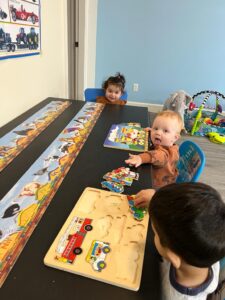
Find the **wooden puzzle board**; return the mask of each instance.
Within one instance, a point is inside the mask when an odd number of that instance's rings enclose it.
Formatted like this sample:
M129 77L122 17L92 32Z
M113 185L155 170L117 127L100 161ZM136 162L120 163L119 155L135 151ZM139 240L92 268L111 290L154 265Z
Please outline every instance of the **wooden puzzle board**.
M135 220L129 208L127 196L103 190L88 187L83 192L74 208L48 251L44 259L44 263L48 266L56 268L101 281L135 291L139 289L140 285L144 256L145 246L149 217L147 212L142 221ZM75 223L82 218L78 235L76 232ZM74 255L75 244L79 247L82 252L78 255ZM95 249L101 246L101 241L106 251L102 251ZM84 225L89 226L88 231L84 230ZM82 236L82 241L77 242ZM96 255L93 256L94 251Z

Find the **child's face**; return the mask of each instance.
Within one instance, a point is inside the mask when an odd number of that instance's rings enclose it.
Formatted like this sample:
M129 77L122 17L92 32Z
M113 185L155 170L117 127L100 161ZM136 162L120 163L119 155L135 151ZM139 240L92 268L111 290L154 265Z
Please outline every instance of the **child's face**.
M109 101L113 103L114 102L120 99L120 98L122 94L120 87L119 87L115 85L109 84L105 92L105 96Z
M160 116L159 116L157 117L156 117L153 123L151 131L151 140L154 145L169 146L169 147L173 145L175 141L179 138L179 124L177 120L178 119Z

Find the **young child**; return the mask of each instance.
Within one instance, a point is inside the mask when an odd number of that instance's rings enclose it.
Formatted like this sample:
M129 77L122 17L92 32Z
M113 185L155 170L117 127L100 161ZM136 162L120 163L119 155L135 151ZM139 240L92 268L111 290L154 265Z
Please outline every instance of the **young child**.
M129 154L129 159L125 160L126 163L137 167L144 163L148 163L152 164L152 174L153 188L157 189L160 187L176 181L176 178L178 174L177 165L179 158L179 150L178 146L174 144L178 139L180 137L180 133L183 127L183 122L181 116L177 113L173 111L163 111L158 113L154 121L151 130L151 134L152 148L150 151L137 155Z
M155 245L158 251L163 258L161 265L162 287L163 294L162 299L167 300L192 300L196 299L201 300L206 299L207 295L213 292L216 288L218 284L219 270L219 262L225 255L225 204L216 190L206 184L205 183L174 183L161 188L155 193L150 202L149 209L152 227L155 234L154 239Z
M122 74L118 73L114 76L109 77L106 81L103 82L102 87L105 91L105 96L100 96L96 98L96 102L100 103L109 104L114 104L125 105L127 101L121 100L120 99L120 98L124 92L125 86L125 78Z

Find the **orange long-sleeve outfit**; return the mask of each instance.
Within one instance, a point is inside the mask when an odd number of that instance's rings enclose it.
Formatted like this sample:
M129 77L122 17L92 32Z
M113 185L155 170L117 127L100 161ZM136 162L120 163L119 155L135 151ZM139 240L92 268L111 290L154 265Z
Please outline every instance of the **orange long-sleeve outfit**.
M142 158L142 163L148 163L152 164L152 178L153 188L159 188L168 184L175 182L178 175L177 164L177 163L179 159L179 149L178 145L174 145L170 147L168 147L157 145L158 146L154 146L154 149L144 153L140 154L141 160Z
M111 104L125 105L127 101L121 100L120 99L115 101L114 103L113 101L113 103L108 100L105 96L99 96L96 98L96 102L98 103Z

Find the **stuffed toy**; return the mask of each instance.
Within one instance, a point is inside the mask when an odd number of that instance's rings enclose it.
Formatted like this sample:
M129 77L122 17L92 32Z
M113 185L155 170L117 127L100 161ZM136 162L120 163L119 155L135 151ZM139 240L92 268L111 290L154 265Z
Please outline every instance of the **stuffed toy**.
M177 112L181 115L181 116L184 121L184 117L185 109L187 109L188 105L188 103L192 101L192 97L187 93L183 90L179 90L170 95L170 96L165 102L163 108L163 110L171 110Z

